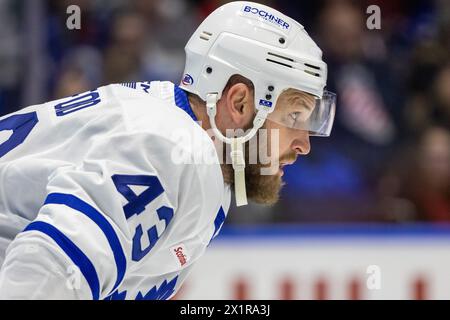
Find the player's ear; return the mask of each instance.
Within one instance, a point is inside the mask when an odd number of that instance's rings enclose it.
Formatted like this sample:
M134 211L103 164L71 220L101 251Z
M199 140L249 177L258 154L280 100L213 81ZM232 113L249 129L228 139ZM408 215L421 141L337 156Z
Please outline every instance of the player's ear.
M252 122L255 110L253 94L247 85L242 83L238 83L231 86L228 90L226 96L226 105L231 119L235 125L239 128L245 128L249 126Z

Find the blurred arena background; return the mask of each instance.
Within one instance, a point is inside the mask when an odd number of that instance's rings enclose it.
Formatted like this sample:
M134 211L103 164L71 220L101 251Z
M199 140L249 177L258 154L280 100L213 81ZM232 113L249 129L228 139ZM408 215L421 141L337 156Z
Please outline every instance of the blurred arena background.
M295 1L258 1L273 7L300 21L321 47L329 67L329 89L338 93L337 116L331 138L312 138L312 153L285 170L285 183L280 204L269 208L254 205L231 209L222 231L176 298L181 299L450 299L450 108L450 1L440 0ZM178 84L184 65L184 45L201 20L224 1L162 0L48 0L0 0L0 116L25 106L79 93L109 83L149 80L170 80ZM369 30L366 25L368 5L378 5L381 10L381 30ZM67 30L68 5L78 5L81 9L81 30Z

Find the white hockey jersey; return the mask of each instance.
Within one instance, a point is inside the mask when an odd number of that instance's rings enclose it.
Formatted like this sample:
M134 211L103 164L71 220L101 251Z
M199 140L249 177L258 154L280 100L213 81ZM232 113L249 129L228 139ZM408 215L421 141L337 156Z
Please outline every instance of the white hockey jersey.
M170 82L139 82L109 85L70 97L30 107L0 118L0 266L0 299L169 299L180 288L194 262L202 255L212 239L220 230L230 205L230 187L224 183L216 151L210 137L197 123L184 91ZM200 161L198 155L208 155L200 159L211 159L215 161Z

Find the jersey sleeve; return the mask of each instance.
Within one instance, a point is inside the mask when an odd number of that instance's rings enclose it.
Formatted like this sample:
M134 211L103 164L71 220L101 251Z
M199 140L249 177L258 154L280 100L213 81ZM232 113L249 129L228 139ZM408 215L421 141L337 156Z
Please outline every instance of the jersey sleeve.
M9 299L103 299L115 291L123 281L130 266L144 258L168 228L175 215L197 215L200 221L206 221L201 216L215 210L218 199L207 199L209 193L201 183L202 177L211 176L209 167L190 163L177 163L173 161L173 141L149 133L128 133L94 139L85 159L80 166L59 167L49 178L46 199L35 220L18 235L8 248L4 263L0 272L0 298ZM198 191L194 202L188 201L190 193ZM202 222L196 221L196 227L201 227Z

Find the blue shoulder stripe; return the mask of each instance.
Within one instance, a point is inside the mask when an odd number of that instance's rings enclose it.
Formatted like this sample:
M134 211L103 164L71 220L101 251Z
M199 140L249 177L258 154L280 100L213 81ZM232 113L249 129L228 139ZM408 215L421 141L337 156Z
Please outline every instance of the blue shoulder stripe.
M86 255L66 236L55 227L45 222L40 221L36 221L29 224L24 231L38 231L45 234L54 240L57 244L69 257L78 267L88 283L94 300L99 300L100 290L99 279L94 266Z
M117 269L117 277L114 286L110 292L111 293L115 291L122 281L125 275L126 267L126 258L118 237L112 226L102 214L93 207L87 203L73 195L60 193L52 193L47 196L44 205L49 204L60 204L71 208L85 215L95 222L105 235L113 253Z
M186 92L176 85L174 85L174 94L175 104L180 108L186 112L194 121L198 121L190 105Z
M216 237L220 231L221 228L224 223L226 218L225 211L224 211L222 206L221 206L214 221L215 230L214 231L213 237Z

